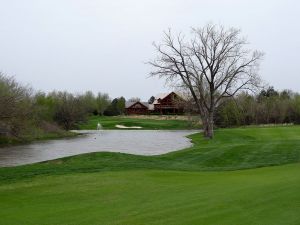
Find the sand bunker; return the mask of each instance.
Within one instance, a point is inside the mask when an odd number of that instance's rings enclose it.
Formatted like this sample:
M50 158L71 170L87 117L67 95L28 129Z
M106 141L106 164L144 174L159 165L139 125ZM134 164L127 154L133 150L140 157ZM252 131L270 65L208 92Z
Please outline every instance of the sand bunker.
M117 125L114 127L124 129L140 129L143 127L137 126L132 126L130 127L122 125Z

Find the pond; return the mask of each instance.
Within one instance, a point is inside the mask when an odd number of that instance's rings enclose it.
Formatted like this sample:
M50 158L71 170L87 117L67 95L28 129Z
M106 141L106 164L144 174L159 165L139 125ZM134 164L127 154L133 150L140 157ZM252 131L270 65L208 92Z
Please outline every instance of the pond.
M190 147L192 144L186 136L198 131L179 131L127 130L102 130L100 131L75 131L82 134L75 138L71 138L47 141L39 141L31 144L12 146L0 148L0 167L14 166L34 163L49 160L75 155L92 152L101 152L105 151L112 152L119 152L140 155L158 155Z

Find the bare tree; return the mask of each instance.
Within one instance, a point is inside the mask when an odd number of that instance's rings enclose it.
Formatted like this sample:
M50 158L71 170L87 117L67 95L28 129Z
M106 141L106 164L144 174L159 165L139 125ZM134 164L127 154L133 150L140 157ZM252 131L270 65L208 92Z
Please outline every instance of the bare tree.
M32 103L31 99L32 91L29 87L23 86L20 84L12 77L7 76L0 72L0 132L1 132L15 136L18 136L25 128L26 123L32 115Z
M77 125L76 124L76 123L85 121L87 116L86 111L85 105L80 96L75 96L72 94L65 91L66 92L61 92L53 93L53 96L56 100L56 108L55 112L54 119L57 123L63 126L65 130L69 130Z
M130 102L139 102L142 100L138 97L131 97L131 98L127 100Z
M99 92L96 99L96 102L99 115L103 116L105 110L107 109L111 102L109 95L107 93L103 93Z
M259 63L264 53L257 51L252 51L246 48L247 42L245 38L240 37L240 30L233 28L226 29L222 26L209 24L202 28L192 28L192 37L188 42L180 32L177 36L172 35L171 30L164 33L164 38L161 44L153 44L158 54L157 58L148 63L155 68L151 73L152 76L158 76L172 82L182 85L188 89L194 100L200 114L204 129L204 136L208 138L213 138L214 113L219 103L225 98L231 97L240 91L245 90L252 90L257 87L260 81L258 74Z

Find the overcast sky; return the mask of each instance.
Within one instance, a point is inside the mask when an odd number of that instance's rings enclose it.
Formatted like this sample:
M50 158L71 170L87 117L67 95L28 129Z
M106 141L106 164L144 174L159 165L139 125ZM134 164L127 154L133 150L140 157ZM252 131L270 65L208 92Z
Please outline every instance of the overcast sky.
M45 91L58 90L66 90L76 93L88 90L106 92L112 97L123 96L127 98L137 96L146 100L152 95L169 90L161 79L147 78L151 67L143 63L155 57L152 42L161 40L163 31L169 28L189 34L190 27L198 27L210 22L241 28L242 32L251 43L252 48L265 51L265 58L261 66L260 73L263 79L278 89L291 89L295 91L300 91L300 75L299 71L300 59L300 1L294 0L267 1L253 0L109 0L0 0L0 71L13 76L22 83L29 84L36 89Z

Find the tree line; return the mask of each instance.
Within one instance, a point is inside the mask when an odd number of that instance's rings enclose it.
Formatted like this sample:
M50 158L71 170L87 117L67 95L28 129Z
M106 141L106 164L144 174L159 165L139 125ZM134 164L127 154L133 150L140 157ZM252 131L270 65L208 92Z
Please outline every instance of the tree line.
M57 129L62 128L66 130L76 128L78 124L86 121L89 115L107 115L111 116L123 114L125 109L125 98L121 97L111 100L108 94L99 92L96 96L90 90L82 94L73 94L66 91L55 91L48 93L34 91L33 89L28 86L20 84L13 78L0 73L0 136L9 136L18 137L29 133L33 128L46 129Z
M285 123L300 124L300 94L289 90L279 91L275 90L272 86L262 90L256 95L245 93L247 92L242 93L223 102L218 108L215 114L215 124L219 127L227 127L247 125L270 124L281 124Z
M74 94L64 91L54 91L49 93L37 92L28 86L22 85L16 81L13 77L6 76L0 73L0 138L6 136L19 137L23 135L27 135L37 128L47 131L62 129L68 130L77 128L79 123L84 123L90 115L109 116L121 115L125 113L125 98L121 97L111 100L108 94L99 92L96 96L90 90L82 94ZM227 127L248 125L269 124L280 124L287 123L300 124L300 94L290 90L278 91L271 87L259 91L258 94L251 94L244 92L223 101L216 108L214 115L214 122L216 127ZM185 113L198 113L193 99L184 103ZM128 101L138 100L133 98Z

